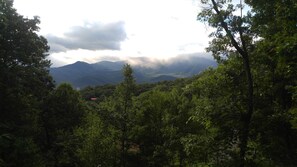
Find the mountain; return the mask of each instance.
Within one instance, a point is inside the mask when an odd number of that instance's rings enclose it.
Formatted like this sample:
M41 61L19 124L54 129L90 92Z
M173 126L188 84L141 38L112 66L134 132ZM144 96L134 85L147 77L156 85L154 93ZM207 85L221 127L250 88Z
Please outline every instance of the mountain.
M134 75L136 82L140 83L151 82L157 82L167 80L174 80L178 78L190 77L199 73L205 69L209 67L214 67L217 65L215 61L206 58L193 56L192 57L171 59L167 61L157 61L152 59L146 58L134 58L127 61L119 61L115 62L107 61L103 61L91 64L84 62L79 61L73 64L62 66L63 67L50 68L50 73L53 77L57 84L64 82L71 83L74 87L78 88L82 88L87 86L91 86L109 84L116 84L122 81L123 78L121 70L124 64L129 63L132 67L134 71Z

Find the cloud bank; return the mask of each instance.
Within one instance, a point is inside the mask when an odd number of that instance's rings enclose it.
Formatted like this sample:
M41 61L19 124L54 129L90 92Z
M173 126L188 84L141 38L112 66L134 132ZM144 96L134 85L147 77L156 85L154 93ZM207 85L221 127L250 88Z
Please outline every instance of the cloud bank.
M124 22L118 22L106 24L98 23L85 24L84 26L76 26L71 28L71 31L64 33L64 37L60 37L52 35L47 35L46 37L48 41L51 48L49 52L56 53L61 52L65 52L69 50L76 50L80 49L91 50L95 51L96 50L121 50L121 42L125 40L127 37L124 27Z
M158 67L164 65L172 65L178 63L183 63L187 62L187 64L196 64L198 60L199 61L211 61L216 62L210 53L196 52L197 53L193 53L181 54L174 57L172 57L165 59L159 59L152 57L127 57L125 61L132 65L133 66L139 66L145 68L153 68Z

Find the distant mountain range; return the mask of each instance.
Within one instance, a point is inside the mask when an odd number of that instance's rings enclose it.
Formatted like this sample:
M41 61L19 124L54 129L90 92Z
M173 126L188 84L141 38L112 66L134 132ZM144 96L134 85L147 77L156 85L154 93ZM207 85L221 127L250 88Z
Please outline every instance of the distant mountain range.
M73 64L67 65L60 67L50 68L50 73L53 77L57 84L65 82L71 83L74 87L78 88L82 88L88 86L92 86L108 84L117 84L123 80L122 71L123 64L130 63L134 71L134 76L137 83L149 83L162 81L167 80L174 80L178 78L183 78L192 76L197 74L209 67L214 67L217 65L215 61L207 58L193 56L191 57L174 58L167 61L158 61L143 57L130 59L129 61L119 61L115 62L107 61L103 61L92 64L87 63L79 61Z

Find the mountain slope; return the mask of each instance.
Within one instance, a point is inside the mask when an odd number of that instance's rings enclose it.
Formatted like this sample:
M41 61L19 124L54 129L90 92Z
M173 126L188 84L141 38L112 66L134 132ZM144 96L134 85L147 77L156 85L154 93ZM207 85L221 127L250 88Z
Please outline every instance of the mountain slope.
M157 82L167 80L173 80L177 78L189 77L194 75L209 67L216 67L216 61L200 57L190 57L192 58L171 60L167 62L151 62L147 59L143 58L135 58L135 60L131 62L120 61L116 62L104 61L92 64L89 64L85 62L76 62L76 63L60 67L52 68L50 69L50 73L53 77L57 84L64 82L71 83L74 87L81 88L88 86L102 85L107 84L117 84L123 80L121 69L125 63L131 63L134 71L134 75L136 82L140 83L149 82ZM133 62L137 62L136 64L132 64Z

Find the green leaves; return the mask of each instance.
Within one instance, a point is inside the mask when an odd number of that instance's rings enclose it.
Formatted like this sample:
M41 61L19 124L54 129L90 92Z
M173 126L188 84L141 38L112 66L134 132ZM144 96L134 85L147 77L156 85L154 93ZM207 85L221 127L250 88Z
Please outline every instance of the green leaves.
M201 0L204 8L197 18L217 29L209 35L213 38L207 50L213 53L220 65L216 68L207 70L193 78L146 85L136 85L131 66L126 64L123 68L124 81L118 85L86 89L82 92L86 100L97 96L97 101L83 102L79 93L68 84L63 84L54 89L52 80L48 73L49 61L45 59L49 48L46 39L37 35L39 18L27 19L17 14L10 0L0 0L0 131L0 166L164 166L296 166L297 134L297 90L296 52L297 40L297 3L292 0L281 1L271 0L246 1L251 7L251 12L238 16L243 5L231 3L231 0Z
M13 1L9 0L0 0L0 93L0 123L10 128L0 128L0 135L10 136L10 141L1 146L0 153L1 163L5 166L43 166L43 158L41 155L40 139L42 135L42 130L40 122L40 114L42 110L42 105L45 99L54 86L48 71L50 64L49 60L45 59L49 48L45 39L37 34L39 21L37 17L33 19L27 19L17 13L13 6ZM0 140L6 142L5 138L1 138Z
M74 131L75 135L80 139L78 140L82 142L77 144L81 147L79 147L76 151L79 158L81 162L81 166L91 167L100 165L101 166L111 166L115 163L117 152L117 143L114 137L113 130L108 125L104 125L104 122L100 118L98 114L99 110L95 108L91 108L85 115L83 125Z
M75 130L81 125L84 114L84 107L80 96L78 92L73 89L71 85L67 84L61 84L57 89L53 91L46 101L45 111L42 114L42 121L44 129L43 129L45 134L43 143L46 149L45 153L48 165L53 163L59 166L69 165L78 163L75 153L76 148L80 145L77 136L74 135Z

